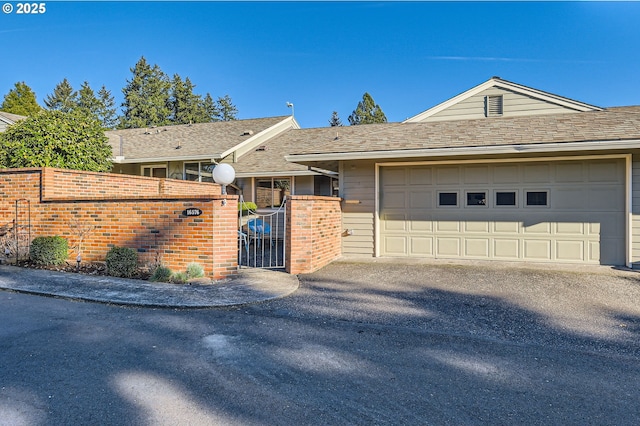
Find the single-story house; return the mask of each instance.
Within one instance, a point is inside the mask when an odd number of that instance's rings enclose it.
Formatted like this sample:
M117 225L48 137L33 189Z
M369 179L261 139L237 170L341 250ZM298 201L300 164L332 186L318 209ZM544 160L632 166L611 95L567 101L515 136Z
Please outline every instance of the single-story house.
M236 172L236 180L228 192L242 194L245 201L255 201L260 208L277 207L282 201L283 196L294 193L298 195L331 195L338 174L321 170L313 170L306 166L288 162L283 158L292 148L285 145L275 146L266 144L273 138L290 130L301 128L292 116L275 117L218 122L164 126L142 129L126 129L105 132L114 153L113 172L154 177L163 177L204 182L213 182L212 171L217 163L231 163Z
M515 261L541 261L640 266L640 106L601 108L494 77L483 83L401 123L375 124L363 126L287 131L269 142L293 147L286 159L292 163L339 172L339 195L342 199L344 237L342 255L481 259Z
M26 118L25 116L4 112L5 111L0 111L0 132L4 132L8 126L9 126L17 122Z

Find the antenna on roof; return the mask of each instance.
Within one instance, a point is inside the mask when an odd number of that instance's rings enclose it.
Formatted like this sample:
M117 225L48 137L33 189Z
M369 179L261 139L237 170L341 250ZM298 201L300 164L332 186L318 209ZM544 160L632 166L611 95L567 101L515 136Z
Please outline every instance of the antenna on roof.
M286 105L287 107L291 108L292 113L291 114L293 117L294 115L294 104L290 102L287 102Z

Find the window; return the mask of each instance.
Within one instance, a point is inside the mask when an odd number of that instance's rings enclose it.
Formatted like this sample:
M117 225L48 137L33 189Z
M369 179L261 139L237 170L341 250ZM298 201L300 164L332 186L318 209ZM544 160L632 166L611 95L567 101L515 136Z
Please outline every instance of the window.
M142 166L142 175L148 177L163 178L167 178L167 169L166 165L153 165L149 166Z
M486 192L467 192L466 197L467 198L466 205L469 206L485 206L486 204Z
M266 179L256 179L256 204L258 208L268 208L279 207L283 202L285 197L291 194L291 178L268 178Z
M516 206L516 191L496 191L495 196L495 206Z
M456 192L439 192L438 195L438 206L457 206L458 204L457 197L458 199L458 193Z
M212 174L215 167L215 164L208 162L196 162L192 163L184 163L184 180L203 182L214 182Z
M501 95L485 96L485 116L488 117L503 116L503 96Z
M548 206L548 191L526 191L526 206Z

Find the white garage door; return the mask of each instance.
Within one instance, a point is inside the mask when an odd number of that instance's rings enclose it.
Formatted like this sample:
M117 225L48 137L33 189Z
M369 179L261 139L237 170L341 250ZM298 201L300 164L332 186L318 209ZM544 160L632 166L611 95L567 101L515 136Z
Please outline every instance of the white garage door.
M574 262L616 264L625 264L625 207L624 161L616 159L599 160L451 165L384 166L380 168L379 229L380 256L396 256Z

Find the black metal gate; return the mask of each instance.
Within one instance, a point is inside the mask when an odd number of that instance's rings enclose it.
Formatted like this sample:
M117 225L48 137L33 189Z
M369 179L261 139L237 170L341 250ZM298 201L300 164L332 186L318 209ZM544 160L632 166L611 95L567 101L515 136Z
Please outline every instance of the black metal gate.
M273 269L285 269L286 244L286 197L277 209L254 209L248 208L241 195L240 200L238 238L238 264L242 267Z
M14 219L10 222L0 225L0 256L3 256L5 261L10 262L17 262L21 260L28 259L31 239L31 217L30 200L24 199L15 200L15 212Z

